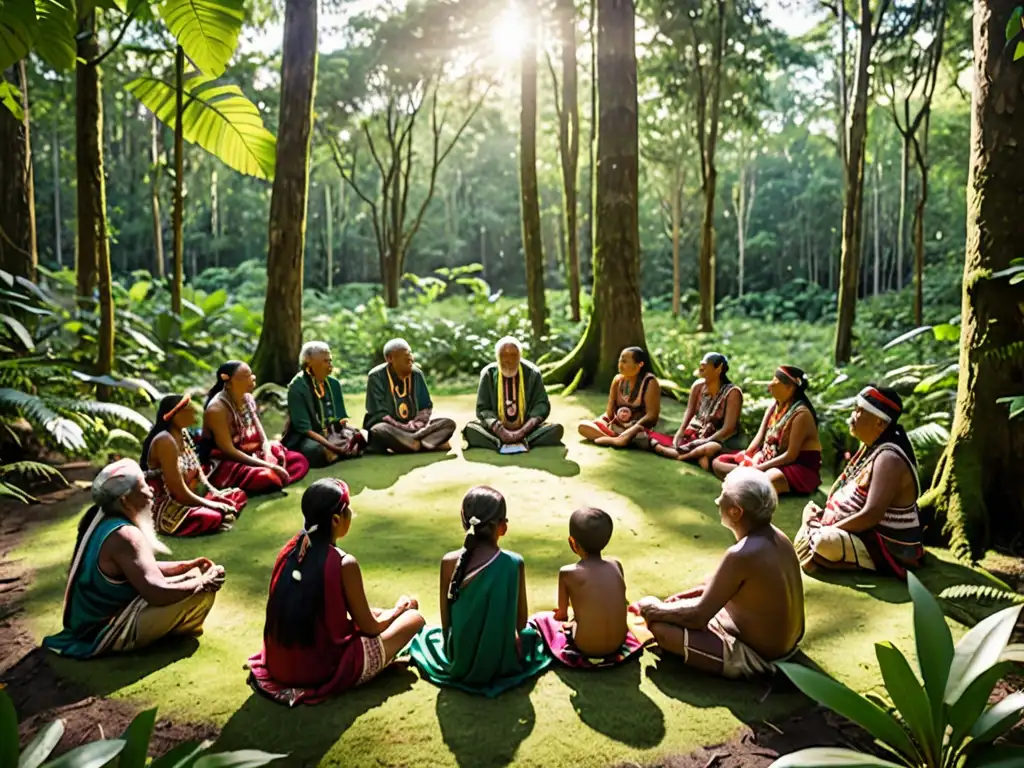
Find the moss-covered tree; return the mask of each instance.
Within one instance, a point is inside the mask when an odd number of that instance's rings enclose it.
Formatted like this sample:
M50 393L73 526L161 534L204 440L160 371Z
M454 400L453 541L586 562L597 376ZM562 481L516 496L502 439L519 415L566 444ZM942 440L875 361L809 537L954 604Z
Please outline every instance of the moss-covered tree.
M597 57L598 119L595 218L593 310L583 337L575 349L564 359L546 370L545 382L607 387L616 372L619 353L625 347L633 345L645 346L640 289L638 210L638 166L637 79L634 8L633 0L597 0Z
M36 242L33 165L32 161L26 59L21 60L10 67L4 76L9 86L20 92L21 115L17 116L0 104L0 208L0 268L12 274L34 279L38 260Z
M272 192L269 227L268 284L264 312L264 323L252 366L258 381L286 384L296 372L302 339L302 293L310 147L317 62L317 0L287 0L282 54L281 99L276 157L276 170Z
M533 338L536 343L546 334L548 320L544 289L544 255L536 161L537 107L537 20L535 0L528 0L523 5L523 14L528 30L521 57L520 152L519 150L522 241L526 272L527 299Z
M1024 477L1021 460L1024 455L1024 418L1009 419L1006 406L997 400L1024 393L1024 311L1020 288L997 274L1009 267L1024 242L1024 220L1019 205L1024 196L1024 173L1021 160L1024 149L1024 93L1021 88L1024 71L1005 44L1005 32L1017 0L974 0L974 79L967 219L967 240L963 289L959 383L951 440L937 468L933 487L921 501L922 510L935 516L935 527L948 537L955 553L963 558L980 556L992 540L1013 540L1024 527Z

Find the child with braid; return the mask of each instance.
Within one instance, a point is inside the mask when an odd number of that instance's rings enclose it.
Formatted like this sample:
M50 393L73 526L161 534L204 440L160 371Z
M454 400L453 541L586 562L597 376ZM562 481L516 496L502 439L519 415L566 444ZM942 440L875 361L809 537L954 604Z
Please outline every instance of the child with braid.
M441 562L440 593L441 626L423 629L413 641L410 651L414 663L425 678L438 685L448 686L493 697L546 669L552 661L535 630L527 625L528 615L524 562L518 554L502 550L497 543L508 529L506 501L499 492L490 487L478 486L467 492L462 504L461 521L466 534L463 548L446 554Z

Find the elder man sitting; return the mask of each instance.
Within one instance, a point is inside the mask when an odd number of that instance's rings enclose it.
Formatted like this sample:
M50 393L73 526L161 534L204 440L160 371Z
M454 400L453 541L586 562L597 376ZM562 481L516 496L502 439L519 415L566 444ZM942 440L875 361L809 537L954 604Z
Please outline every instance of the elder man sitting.
M804 596L800 566L792 543L771 521L779 497L766 475L755 468L739 467L726 477L717 501L723 526L731 530L738 542L730 547L708 583L662 601L649 596L630 608L643 616L661 649L681 656L687 665L728 678L751 677L773 671L773 663L793 656L804 633Z
M199 636L225 577L224 569L205 558L179 562L157 562L155 552L170 552L156 537L152 508L153 495L137 462L124 458L104 468L95 479L92 488L93 504L80 522L64 599L62 632L45 638L42 645L59 654L76 658L91 658L105 653L136 650L167 636Z

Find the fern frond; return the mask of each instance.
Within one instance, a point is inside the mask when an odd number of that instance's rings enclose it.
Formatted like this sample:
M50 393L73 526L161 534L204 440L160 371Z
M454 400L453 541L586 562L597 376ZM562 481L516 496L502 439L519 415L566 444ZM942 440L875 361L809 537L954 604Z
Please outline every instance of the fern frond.
M1004 590L994 586L982 585L969 585L965 584L945 588L937 596L942 599L954 601L975 601L983 605L998 603L1024 604L1024 595L1014 592Z
M59 479L67 485L67 481L59 470L44 463L32 461L21 461L0 465L0 478L12 475L18 475L28 477L37 477L53 479Z
M49 433L60 447L76 451L84 450L86 446L82 428L73 421L60 415L38 396L3 387L0 391L0 408L6 408L20 413L35 427L40 427Z
M21 503L26 504L36 503L37 499L29 494L14 486L0 480L0 498L12 498Z
M998 360L1003 362L1007 362L1017 358L1024 358L1024 340L1017 341L992 349L986 350L983 354L984 358Z
M126 431L119 429L112 429L107 434L105 438L105 446L106 450L123 455L137 455L141 449L141 443L137 437Z
M927 450L946 445L950 438L950 432L943 424L936 422L928 422L908 431L907 435L915 450Z
M147 432L152 428L152 424L146 417L129 407L119 404L94 401L87 401L62 398L54 398L50 402L55 406L74 413L86 414L97 417L138 426L143 432Z

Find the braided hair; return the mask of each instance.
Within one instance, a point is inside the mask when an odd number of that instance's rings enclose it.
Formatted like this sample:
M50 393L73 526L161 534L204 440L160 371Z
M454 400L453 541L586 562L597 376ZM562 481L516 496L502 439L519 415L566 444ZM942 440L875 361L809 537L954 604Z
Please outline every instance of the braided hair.
M499 491L487 486L476 486L468 491L463 500L461 512L462 527L467 531L463 546L463 551L459 557L448 588L447 598L450 604L454 604L458 599L470 555L478 545L496 542L498 526L507 519L507 508L505 499Z
M169 432L173 425L173 420L167 416L173 411L186 399L185 395L172 394L162 398L159 404L154 424L143 442L139 464L144 471L149 469L148 457L153 440L162 433Z
M332 521L335 514L346 518L351 515L349 488L344 482L334 478L324 478L310 485L303 494L301 504L305 527L290 543L278 576L272 587L267 605L264 635L284 647L310 647L315 644L317 620L323 616L325 595L324 572L328 555L332 546Z

